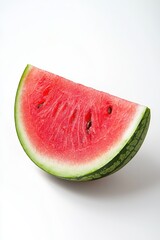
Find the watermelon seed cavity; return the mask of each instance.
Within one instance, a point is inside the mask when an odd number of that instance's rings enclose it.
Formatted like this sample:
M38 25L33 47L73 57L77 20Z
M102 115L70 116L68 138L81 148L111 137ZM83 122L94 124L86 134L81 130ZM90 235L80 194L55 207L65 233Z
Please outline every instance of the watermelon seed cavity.
M37 105L38 110L40 108L41 108L44 103L44 101L40 103Z
M92 125L91 115L91 111L90 109L86 115L86 120L87 122L86 127L87 133L89 133L89 129L90 129Z
M89 132L89 131L92 125L91 114L92 116L91 111L92 110L89 110L86 115L85 117L86 123L87 121L86 126L86 130L88 134Z
M111 114L112 112L112 107L110 105L107 110L108 114Z
M90 119L87 123L86 127L87 131L88 132L89 132L89 128L90 129L92 125L92 121Z

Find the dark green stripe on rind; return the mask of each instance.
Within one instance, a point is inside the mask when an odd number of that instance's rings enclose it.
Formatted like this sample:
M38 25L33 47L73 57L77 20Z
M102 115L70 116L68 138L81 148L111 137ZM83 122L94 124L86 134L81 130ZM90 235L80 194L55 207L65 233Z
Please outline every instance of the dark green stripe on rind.
M150 121L150 109L148 108L146 108L146 110L137 128L132 136L128 142L124 147L111 161L101 168L91 173L84 176L79 177L75 178L67 178L68 180L81 181L86 181L98 179L108 175L112 174L120 169L128 163L135 155L137 153L143 142L147 133Z

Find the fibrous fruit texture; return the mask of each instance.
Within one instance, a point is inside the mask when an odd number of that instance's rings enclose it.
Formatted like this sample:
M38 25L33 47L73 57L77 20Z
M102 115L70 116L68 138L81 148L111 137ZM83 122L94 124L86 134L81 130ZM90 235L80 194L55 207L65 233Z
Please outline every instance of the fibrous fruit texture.
M64 179L82 181L97 179L113 173L121 168L132 159L139 149L142 144L148 129L150 118L150 110L145 106L125 100L97 90L73 82L57 75L42 70L28 64L21 78L17 91L15 103L15 121L17 133L20 141L25 151L34 163L49 173Z

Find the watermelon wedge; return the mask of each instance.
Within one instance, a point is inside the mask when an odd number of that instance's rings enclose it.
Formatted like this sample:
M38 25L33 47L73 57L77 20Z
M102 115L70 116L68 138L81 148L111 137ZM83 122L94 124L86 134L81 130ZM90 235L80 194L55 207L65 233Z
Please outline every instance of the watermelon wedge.
M132 159L139 149L143 142L147 132L150 120L150 112L149 108L111 95L82 85L71 81L59 76L37 68L31 65L27 65L21 78L17 91L15 102L15 124L17 133L21 144L27 154L35 164L47 172L64 179L82 181L97 179L113 173L121 168Z

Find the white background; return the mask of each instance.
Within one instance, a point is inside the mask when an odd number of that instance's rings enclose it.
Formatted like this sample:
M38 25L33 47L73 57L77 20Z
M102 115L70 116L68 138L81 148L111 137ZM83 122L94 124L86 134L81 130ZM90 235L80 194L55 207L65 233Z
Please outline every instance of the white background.
M0 100L0 240L74 240L89 239L94 240L98 239L121 240L155 240L160 239L160 0L154 0L109 0L29 0L25 1L19 0L0 0L0 87L1 93ZM152 117L150 127L145 141L139 152L129 164L116 174L94 182L80 183L68 182L54 178L41 170L32 163L23 151L16 134L14 123L14 102L17 86L22 73L27 63L58 74L75 81L151 107Z

